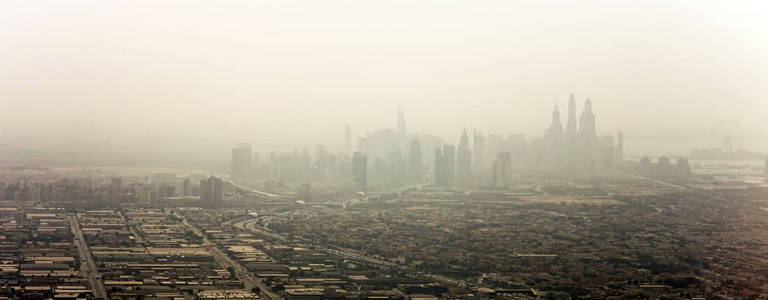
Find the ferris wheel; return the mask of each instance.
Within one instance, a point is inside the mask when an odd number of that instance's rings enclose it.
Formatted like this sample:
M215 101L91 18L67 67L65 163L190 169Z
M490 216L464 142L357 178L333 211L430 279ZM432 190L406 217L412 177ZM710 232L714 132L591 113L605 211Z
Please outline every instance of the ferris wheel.
M741 149L743 145L743 132L738 124L732 121L722 121L713 127L710 136L710 144L711 148L720 150L721 152L726 154L735 152Z

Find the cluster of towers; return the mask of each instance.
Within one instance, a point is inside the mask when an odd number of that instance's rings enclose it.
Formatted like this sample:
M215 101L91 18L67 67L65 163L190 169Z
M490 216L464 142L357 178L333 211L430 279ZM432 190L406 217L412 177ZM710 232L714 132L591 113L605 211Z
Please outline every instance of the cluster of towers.
M533 157L535 164L547 169L557 169L568 168L592 171L600 169L611 169L616 162L623 160L623 132L618 132L616 143L613 136L607 135L599 137L596 128L596 117L592 110L592 100L587 99L578 121L576 115L576 101L574 96L570 95L568 105L568 118L565 128L562 126L559 109L556 107L552 114L552 121L550 126L545 132L544 138L533 145L533 153L538 154Z
M435 154L435 168L434 177L436 186L447 187L453 186L466 187L472 187L474 181L472 169L472 162L473 156L470 147L469 138L465 129L459 141L458 148L451 145L444 145L436 149Z
M595 115L592 109L592 101L587 99L577 119L576 99L572 94L569 98L567 119L564 126L557 106L552 114L552 122L543 137L530 139L519 133L505 135L493 134L486 136L480 131L472 131L471 140L466 128L462 133L457 144L446 143L440 138L429 135L409 133L406 129L406 119L403 111L398 108L395 128L369 132L358 139L357 151L353 152L351 128L345 125L344 153L330 154L321 147L313 157L306 152L289 155L272 155L268 165L260 164L248 144L238 145L232 152L233 177L237 180L252 178L269 178L288 183L316 182L327 183L349 182L359 187L374 186L383 188L432 183L440 187L455 187L470 188L480 186L508 187L519 168L539 170L560 171L564 170L593 171L613 168L617 161L623 161L623 134L619 131L615 141L613 136L598 136Z

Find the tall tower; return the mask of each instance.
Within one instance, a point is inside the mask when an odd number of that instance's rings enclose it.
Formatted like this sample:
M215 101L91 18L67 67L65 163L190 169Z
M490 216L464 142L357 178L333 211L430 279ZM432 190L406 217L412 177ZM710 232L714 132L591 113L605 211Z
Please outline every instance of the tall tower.
M441 149L439 146L436 150L435 159L435 181L437 186L446 187L450 187L454 185L456 180L456 148L452 145L444 145Z
M235 180L245 180L249 179L252 171L252 161L251 144L247 143L239 143L232 151L232 175Z
M586 99L584 110L582 112L579 124L579 135L580 141L579 145L580 149L581 165L589 170L593 170L597 168L599 163L601 160L600 146L597 138L595 120L595 116L592 111L592 104L591 99Z
M223 183L221 179L213 176L210 176L209 178L201 180L200 185L200 198L203 205L210 207L214 207L222 203L224 194L223 187Z
M498 154L493 164L493 172L492 176L493 186L496 188L508 188L511 171L510 164L511 166L511 155L507 150Z
M624 159L624 145L623 147L624 141L624 135L622 131L618 131L617 138L618 140L616 148L616 162L618 163L622 163Z
M581 116L580 124L579 133L582 139L589 139L593 138L597 136L596 131L595 120L595 116L592 111L592 104L591 99L586 99L585 106Z
M191 181L189 177L188 177L184 179L182 185L182 191L181 195L187 197L185 196L190 196L192 195L191 190Z
M544 165L553 168L557 168L562 166L563 149L562 144L563 136L563 132L560 116L559 108L556 106L552 114L552 120L550 128L546 130L545 139L546 144L544 153L545 157Z
M360 152L354 152L352 160L352 173L354 182L356 183L358 187L365 187L367 184L367 157Z
M408 167L409 181L411 183L421 183L423 175L422 156L421 144L419 139L412 139L410 144L409 159Z
M471 157L472 159L469 143L469 139L465 128L459 142L456 160L456 174L457 184L462 187L471 187L472 183Z
M445 145L443 148L444 170L444 174L446 179L446 186L454 186L456 182L456 150L455 146L451 145Z
M568 165L573 166L577 163L579 156L579 143L576 112L576 102L575 98L573 94L569 95L568 108L568 113L566 126L565 139L565 145L564 149L565 153L565 157Z
M569 98L568 107L568 117L566 127L566 136L570 139L576 139L577 133L576 107L576 102L573 94L571 94Z
M444 161L442 148L438 146L435 150L434 175L435 186L445 186L444 169Z
M350 156L352 147L351 144L351 129L348 123L346 126L345 124L345 154Z
M555 135L559 137L562 137L562 129L563 131L562 124L560 119L560 115L559 108L556 104L555 108L552 113L552 118L551 125L548 131L546 132L549 134Z
M406 121L404 115L404 113L398 106L397 111L397 134L401 136L405 136L406 134Z
M485 170L488 162L487 159L486 141L484 135L476 129L473 133L472 161L472 165L475 170L481 171Z

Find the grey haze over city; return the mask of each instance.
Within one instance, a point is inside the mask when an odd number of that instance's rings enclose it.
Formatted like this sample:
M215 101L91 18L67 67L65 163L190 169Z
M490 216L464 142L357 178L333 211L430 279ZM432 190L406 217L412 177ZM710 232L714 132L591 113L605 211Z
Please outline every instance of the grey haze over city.
M137 1L129 4L104 1L3 1L0 5L0 98L4 113L0 121L0 140L5 148L78 143L93 149L107 145L140 145L143 150L181 148L198 158L226 160L226 147L238 142L252 142L262 151L280 151L325 146L337 151L344 148L344 125L350 125L354 140L373 130L394 127L396 106L406 111L409 132L435 135L456 142L463 128L494 134L522 133L529 137L542 136L556 104L564 112L569 94L575 94L580 109L587 98L593 99L599 134L626 133L626 152L631 155L686 155L692 149L709 147L712 128L722 120L738 122L744 134L743 147L753 151L768 152L768 86L768 22L762 13L767 7L763 1L745 1L734 4L717 1L493 1L480 4L464 1L232 1L214 4L207 1Z
M0 300L126 300L375 300L768 299L768 1L647 0L428 1L299 1L105 0L29 1L0 0Z

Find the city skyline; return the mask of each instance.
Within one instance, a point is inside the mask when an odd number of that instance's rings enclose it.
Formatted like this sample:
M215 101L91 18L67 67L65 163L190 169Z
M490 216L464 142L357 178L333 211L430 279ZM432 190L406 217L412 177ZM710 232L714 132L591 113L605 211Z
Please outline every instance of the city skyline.
M476 2L456 0L292 0L274 1L136 0L125 3L99 0L46 1L0 0L0 300L74 299L325 300L755 299L768 299L768 84L768 1L658 0L635 1L495 0Z

